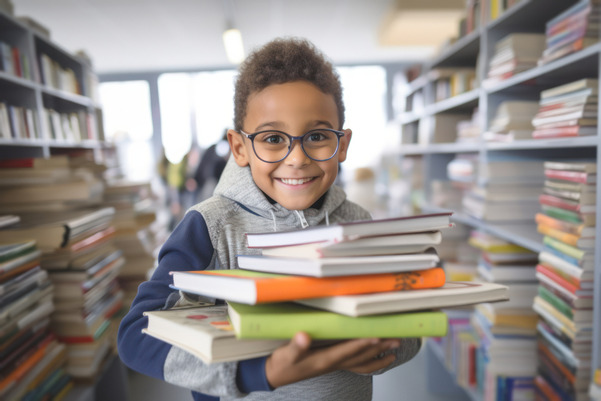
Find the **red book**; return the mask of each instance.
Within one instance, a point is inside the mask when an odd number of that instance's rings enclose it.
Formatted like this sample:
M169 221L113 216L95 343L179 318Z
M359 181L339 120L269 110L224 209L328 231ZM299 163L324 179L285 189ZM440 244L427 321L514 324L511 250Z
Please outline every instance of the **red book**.
M532 134L533 138L538 139L550 138L565 137L588 136L592 135L596 135L597 131L597 127L595 126L590 127L578 126L566 126L564 127L546 128L542 128L534 130Z
M558 274L548 266L539 263L536 267L536 271L546 276L570 292L574 294L581 288L575 285L562 276Z
M22 72L20 54L19 50L16 46L11 49L12 50L13 66L14 74L20 77L24 76L23 75Z
M541 204L564 209L580 213L594 213L596 209L596 205L581 205L580 202L567 200L559 197L547 194L541 194L539 197L539 201Z
M570 171L550 169L545 169L545 175L547 178L563 180L581 183L596 183L596 174L589 174L584 172Z

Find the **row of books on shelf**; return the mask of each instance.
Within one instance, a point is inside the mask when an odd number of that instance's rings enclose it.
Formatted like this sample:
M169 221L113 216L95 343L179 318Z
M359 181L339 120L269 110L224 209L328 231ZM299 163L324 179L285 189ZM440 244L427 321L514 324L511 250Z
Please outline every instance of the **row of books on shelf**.
M542 65L580 50L599 42L599 3L595 1L580 1L547 22L545 33L515 32L507 35L495 43L494 52L489 64L487 77L489 82L501 81L537 66Z
M40 67L42 83L49 87L75 94L82 94L82 89L74 70L70 68L62 66L60 63L46 54L42 53L39 56Z
M100 140L101 136L99 133L102 128L98 126L98 119L95 114L87 110L81 110L77 112L60 112L50 109L43 109L41 117L46 124L48 131L41 130L37 111L30 108L10 105L0 101L0 138L7 139L38 139L64 141L74 143L80 142L84 140Z
M85 156L53 156L47 159L17 159L0 161L0 168L3 208L0 219L0 347L2 354L2 374L0 378L0 398L8 400L55 395L67 391L75 384L87 384L95 380L107 360L115 353L116 331L120 318L129 306L139 283L146 279L149 271L153 268L159 239L153 238L154 210L147 201L152 194L148 183L108 182L102 176L107 169ZM60 185L78 183L81 187L67 188ZM27 206L18 210L13 208L20 203ZM88 183L93 183L94 190L90 193Z
M164 311L147 311L148 321L147 334L188 350L208 363L224 360L237 360L268 354L299 331L304 331L317 340L335 340L366 337L416 337L445 335L447 328L447 316L438 309L447 306L471 304L479 302L507 300L506 286L448 281L437 254L432 248L442 243L446 231L450 229L450 213L435 214L337 224L287 232L247 234L248 249L261 254L239 255L237 259L238 268L214 271L172 271L174 289L201 295L206 298L225 300L228 305L214 305ZM201 332L210 334L205 341L198 341ZM212 319L196 319L199 314Z
M29 59L19 48L1 40L0 42L0 71L4 72L11 75L28 79L32 79L32 74Z

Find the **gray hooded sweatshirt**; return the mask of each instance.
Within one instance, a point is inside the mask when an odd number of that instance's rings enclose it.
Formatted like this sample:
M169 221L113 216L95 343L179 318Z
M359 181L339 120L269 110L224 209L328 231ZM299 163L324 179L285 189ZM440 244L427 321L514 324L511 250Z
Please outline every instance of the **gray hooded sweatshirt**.
M168 287L172 283L169 271L237 268L236 256L240 254L258 254L260 250L247 248L244 233L251 232L280 231L370 218L369 213L357 205L347 200L344 190L334 185L314 207L300 211L292 211L270 201L255 184L248 167L238 167L231 157L226 167L213 197L191 208L161 249L158 266L150 280L141 284L130 311L121 322L118 338L119 353L124 363L133 369L176 385L192 389L194 400L210 400L209 394L222 400L372 400L372 376L338 371L271 390L265 376L265 357L245 361L207 364L180 348L172 346L141 333L141 329L147 326L147 318L142 315L144 311L170 308L177 303L190 302L192 298L174 292ZM397 359L389 369L414 358L422 342L418 339L404 339L400 348L396 351Z

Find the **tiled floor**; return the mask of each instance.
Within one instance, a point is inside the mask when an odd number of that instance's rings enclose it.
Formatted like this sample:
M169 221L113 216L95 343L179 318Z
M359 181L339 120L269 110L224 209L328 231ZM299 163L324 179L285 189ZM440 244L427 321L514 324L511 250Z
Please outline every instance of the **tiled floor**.
M401 366L374 378L374 390L373 401L448 401L455 398L449 398L449 394L437 395L428 391L426 377L427 373L426 350L424 349L409 363ZM165 400L176 401L192 401L189 391L137 373L129 371L129 385L130 401L161 401Z

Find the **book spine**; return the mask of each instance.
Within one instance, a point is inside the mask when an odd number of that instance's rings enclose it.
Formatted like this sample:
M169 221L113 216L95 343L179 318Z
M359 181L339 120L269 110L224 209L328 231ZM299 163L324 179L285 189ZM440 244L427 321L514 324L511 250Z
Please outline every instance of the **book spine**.
M571 293L574 295L579 288L575 285L567 280L565 278L558 274L548 267L542 264L538 264L536 267L536 271L544 275Z
M539 260L541 264L545 264L550 266L555 269L576 280L580 280L583 274L583 270L578 266L573 265L550 253L544 251L539 254Z
M579 236L574 235L542 224L538 224L537 229L540 234L556 239L566 244L574 247L578 245Z
M445 274L442 268L437 267L420 271L415 271L391 274L379 274L352 276L316 278L296 276L280 280L260 280L256 282L257 288L257 303L262 303L329 296L358 294L419 289L434 288L442 286L445 281ZM284 281L289 281L290 285L286 285Z
M579 236L582 231L583 225L575 225L571 223L548 216L542 213L536 213L535 220L537 224L541 224L551 228L565 232L571 234Z
M573 319L573 312L571 307L563 300L558 296L543 286L538 286L538 294L542 299L546 301L561 313L570 319Z
M563 253L579 261L581 261L584 257L586 252L574 246L569 245L555 238L546 235L543 239L543 244Z
M380 338L395 338L431 336L436 337L446 335L448 327L447 316L442 312L420 312L392 315L380 315L356 317L352 317L330 313L286 314L253 314L241 319L239 328L234 325L238 338L273 339L291 339L298 331L304 331L313 339L338 339L379 337Z

